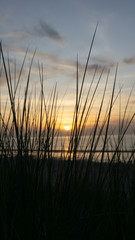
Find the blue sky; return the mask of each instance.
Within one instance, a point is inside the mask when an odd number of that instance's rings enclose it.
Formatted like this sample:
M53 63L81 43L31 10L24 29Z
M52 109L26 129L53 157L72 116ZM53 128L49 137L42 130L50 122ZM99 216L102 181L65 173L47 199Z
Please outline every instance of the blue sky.
M29 56L31 56L35 48L37 48L34 70L35 74L33 78L34 83L39 82L36 79L36 61L40 60L44 64L46 84L49 90L57 82L60 95L65 93L67 90L67 95L65 98L65 105L70 108L71 105L73 105L75 80L75 72L76 68L75 64L78 53L80 64L80 78L86 60L90 44L96 24L99 20L99 24L94 44L90 62L92 66L96 64L99 68L104 67L111 70L110 77L110 85L114 75L116 63L119 62L118 81L117 87L122 84L123 88L123 95L127 97L135 81L135 13L135 1L133 0L126 1L120 0L107 0L67 0L69 1L61 0L41 0L35 1L21 0L1 0L0 13L0 39L2 42L5 54L8 50L11 59L16 58L18 63L18 65L28 46L29 48ZM133 91L132 102L135 102L135 91ZM1 84L4 88L4 83L1 79ZM87 78L86 80L86 89L87 87Z

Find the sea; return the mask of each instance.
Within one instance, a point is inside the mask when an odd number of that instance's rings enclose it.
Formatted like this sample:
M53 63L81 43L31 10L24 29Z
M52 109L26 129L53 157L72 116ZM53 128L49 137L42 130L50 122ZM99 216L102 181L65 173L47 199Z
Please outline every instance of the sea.
M96 136L94 141L92 150L94 154L94 158L98 161L100 161L102 154L104 148L105 151L104 158L109 159L111 159L114 154L118 157L118 153L121 160L121 157L123 161L128 161L132 155L131 160L134 158L135 160L135 134L133 135L129 134L125 134L123 138L119 138L118 135L111 135L107 137L105 148L104 147L105 137L106 136L102 135L99 140L98 139L98 135ZM66 155L69 149L70 137L71 136L59 136L54 138L54 149L53 147L54 152L54 156L58 156L62 153ZM89 157L90 151L92 144L92 136L81 136L81 138L79 142L77 147L77 151L78 159L85 157L86 159ZM98 141L98 143L97 144L97 139Z
M135 135L127 134L125 134L121 141L120 146L120 148L126 151L135 149ZM54 138L54 143L55 149L59 150L63 149L64 150L68 150L70 140L70 136L59 136ZM90 149L92 142L92 137L90 136L81 136L81 138L78 145L78 150L82 150ZM117 136L119 135L115 135L111 136L111 135L107 137L106 146L107 149L110 150L115 150L120 140L121 139ZM105 136L103 135L102 135L99 140L97 145L96 150L100 150L100 152L103 148ZM94 145L92 146L95 146L95 144L98 138L98 134L95 138Z

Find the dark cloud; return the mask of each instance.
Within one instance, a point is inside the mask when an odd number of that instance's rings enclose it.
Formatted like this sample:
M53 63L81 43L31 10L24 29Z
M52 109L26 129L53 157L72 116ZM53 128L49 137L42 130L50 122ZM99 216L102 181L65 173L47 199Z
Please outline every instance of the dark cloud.
M99 72L100 73L104 68L104 72L107 72L115 66L115 64L108 64L110 63L106 64L95 63L91 64L90 64L87 69L87 71L91 72L95 70L96 68L97 74ZM85 68L85 64L83 64L79 63L79 69L83 71ZM75 62L74 65L75 67Z
M100 58L96 58L98 57L91 59L98 64L97 65L104 67L108 69L111 69L115 67L116 65L116 64L112 59Z
M124 63L129 64L135 64L135 57L131 57L133 58L124 58L123 61Z
M99 70L99 72L103 70L104 68L104 71L108 71L110 69L108 68L105 66L104 66L97 64L93 64L88 67L89 70L93 70L97 69L97 73Z
M34 35L36 35L40 37L44 37L46 36L56 41L62 42L63 40L63 39L59 33L52 27L47 23L44 21L40 20L37 25L37 26L34 27L32 33Z
M98 64L92 64L88 66L87 69L89 71L91 71L92 69L92 71L96 69L97 69L97 72L101 70L103 70L103 66L102 66ZM85 64L80 64L79 62L79 66L78 64L80 70L84 70L85 68Z

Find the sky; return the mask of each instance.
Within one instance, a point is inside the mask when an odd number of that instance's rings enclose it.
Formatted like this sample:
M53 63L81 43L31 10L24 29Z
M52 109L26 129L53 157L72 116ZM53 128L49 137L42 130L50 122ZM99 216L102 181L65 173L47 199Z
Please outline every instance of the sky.
M75 103L76 63L77 55L79 60L79 83L81 81L85 64L92 38L97 22L99 22L90 60L88 72L85 84L85 91L87 91L89 85L92 77L94 67L98 66L98 78L103 67L105 72L97 93L97 97L95 101L95 108L98 112L98 107L101 100L102 92L108 70L110 69L110 73L107 94L108 98L112 90L112 84L114 77L117 63L119 64L116 88L116 94L122 85L123 107L135 82L135 32L134 28L135 24L135 0L130 0L126 1L120 0L67 0L69 1L61 0L35 0L31 1L25 0L1 0L0 13L0 36L5 56L7 56L7 51L12 64L15 60L19 69L27 47L29 51L23 76L25 78L29 62L35 49L36 53L34 60L31 84L31 86L39 86L38 62L42 63L44 67L44 80L45 92L48 93L54 87L56 82L60 100L64 106L64 112L62 126L67 125L71 125L71 120L73 112L73 107ZM2 95L2 99L3 105L6 100L6 84L3 76L1 78L0 84ZM135 102L135 91L133 88L131 99L130 113L133 113ZM114 121L116 120L117 110L114 106ZM24 82L22 81L22 87ZM107 99L105 105L107 105Z

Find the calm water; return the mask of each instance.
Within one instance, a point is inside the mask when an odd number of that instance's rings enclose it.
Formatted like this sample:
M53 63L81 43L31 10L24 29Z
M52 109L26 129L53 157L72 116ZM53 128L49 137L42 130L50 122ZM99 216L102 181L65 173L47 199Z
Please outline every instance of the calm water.
M77 153L78 159L79 159L82 157L88 158L89 156L89 151L91 148L91 143L92 139L90 137L86 136L82 137L81 138L81 139L77 149L83 151ZM118 145L119 140L117 135L113 135L115 136L109 136L106 143L106 150L108 150L112 152L105 153L104 158L105 159L111 159L114 153L113 151L115 151ZM126 135L125 135L119 147L119 151L131 151L135 150L135 136L133 136L128 134ZM57 150L68 150L69 143L70 139L69 136L63 136L55 139L54 144L54 149ZM94 159L98 161L100 161L101 158L104 141L104 136L102 136L99 141L96 147L96 153L94 153ZM121 161L127 161L129 160L132 153L132 152L123 152L119 154L119 157ZM59 156L60 153L56 153L55 151L54 156ZM98 137L97 135L94 142L94 147ZM135 158L135 153L131 159ZM84 153L84 149L85 151L87 148L87 152ZM116 158L118 158L118 154L116 154Z
M126 135L125 135L120 145L122 150L131 150L135 149L135 136L133 136L129 134L128 134ZM65 149L63 150L67 150L69 145L69 140L70 140L69 136L60 136L62 137L55 138L54 145L55 146L54 148L58 150ZM106 147L107 150L115 150L118 143L119 142L117 134L113 136L109 136L107 140ZM88 136L82 136L80 141L79 143L78 150L85 150L87 146L88 151L89 150L91 146L91 143L92 139ZM98 150L102 150L104 141L104 136L102 136L99 140L96 149ZM98 136L96 136L94 143L95 145Z

